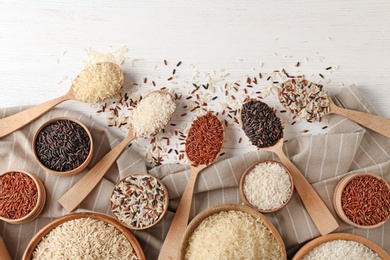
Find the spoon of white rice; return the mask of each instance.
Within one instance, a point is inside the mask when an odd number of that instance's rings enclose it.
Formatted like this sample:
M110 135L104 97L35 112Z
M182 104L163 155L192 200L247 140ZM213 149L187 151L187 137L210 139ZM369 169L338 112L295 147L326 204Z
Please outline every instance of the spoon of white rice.
M33 121L48 111L55 106L67 100L73 100L91 103L96 103L113 96L116 93L122 88L124 81L124 76L119 66L111 62L103 62L91 65L81 72L73 82L71 87L68 92L64 95L36 106L30 108L13 115L0 119L0 138L5 136L15 131Z
M155 135L164 128L171 118L176 108L175 98L166 90L158 90L150 93L144 97L133 112L131 117L129 119L129 129L127 137L108 153L69 190L59 199L59 203L70 212L74 210L87 196L100 181L111 166L116 160L122 152L133 139L141 137L149 137Z

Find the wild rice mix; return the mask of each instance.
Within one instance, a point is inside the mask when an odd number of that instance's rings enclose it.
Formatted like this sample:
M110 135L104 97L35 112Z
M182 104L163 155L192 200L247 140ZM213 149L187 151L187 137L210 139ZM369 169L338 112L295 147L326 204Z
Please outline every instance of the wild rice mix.
M118 183L115 187L111 197L111 208L113 213L118 219L129 227L142 228L152 225L161 219L165 207L165 203L167 199L165 195L163 186L153 176L145 175L134 175L126 178Z
M293 78L288 80L281 84L280 88L278 88L278 93L279 99L281 104L294 115L300 118L305 119L310 122L317 121L321 120L321 117L329 112L330 98L327 93L323 90L323 86L309 81L303 78Z

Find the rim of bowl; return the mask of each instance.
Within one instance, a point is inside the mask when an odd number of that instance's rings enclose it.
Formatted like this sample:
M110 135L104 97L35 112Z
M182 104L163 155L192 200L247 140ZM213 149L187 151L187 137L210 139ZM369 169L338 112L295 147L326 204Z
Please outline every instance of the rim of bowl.
M32 258L32 255L36 247L44 236L48 234L51 230L63 223L71 220L83 218L88 218L88 217L103 221L106 223L110 224L120 231L128 240L132 246L136 254L140 260L146 260L145 256L141 246L135 236L125 227L115 219L107 215L101 213L95 212L80 212L76 213L71 213L58 218L52 221L39 230L33 237L28 244L23 254L22 260L28 260Z
M115 185L111 193L110 200L110 204L111 212L116 220L126 227L127 227L134 230L144 230L149 228L155 225L160 222L166 213L168 209L169 200L169 196L168 191L166 187L160 179L156 177L146 173L136 173L134 174L130 174L120 179ZM112 210L112 203L111 199L113 195L115 188L119 183L132 176L147 176L156 180L161 186L163 190L165 199L164 202L164 208L157 221L150 225L141 227L137 227L131 226L127 224L120 220Z
M368 173L353 173L349 174L341 179L336 186L334 191L333 202L334 207L337 214L344 222L355 227L361 228L364 229L371 229L376 228L384 224L390 217L390 214L387 218L387 219L374 225L360 225L354 222L347 217L343 209L342 208L341 198L342 192L347 184L352 180L357 177L367 175L374 177L385 182L388 188L389 189L390 189L390 185L380 176L376 174L366 172Z
M290 172L284 164L278 161L274 160L263 160L258 162L257 162L248 167L243 174L240 179L239 188L240 196L244 204L257 210L260 212L265 213L270 213L275 212L285 207L291 199L293 195L294 191L294 184L292 176ZM262 163L267 163L267 162L280 164L279 165L284 168L289 177L291 183L289 195L287 199L280 207L272 209L261 209L252 204L247 200L246 195L243 188L245 179L246 177L251 171L254 168L258 165Z
M384 259L388 259L389 257L388 253L382 248L378 245L368 239L355 234L345 233L333 233L329 234L315 238L304 245L296 252L292 259L293 260L299 260L303 259L305 255L306 255L316 247L324 243L335 240L345 240L358 242L363 244L372 250L379 255Z
M268 220L266 216L255 209L251 207L245 205L235 204L221 204L210 207L204 210L198 214L191 220L183 234L182 238L180 242L180 249L178 253L178 259L184 259L185 253L189 243L189 239L194 231L199 226L202 221L208 217L219 213L225 211L231 211L229 210L240 211L246 213L257 219L260 218L263 222L264 225L272 234L280 248L281 259L287 259L287 253L285 249L285 245L282 238L280 234L272 222Z
M44 185L40 179L36 176L33 174L26 171L20 170L8 170L8 171L1 173L0 172L0 177L6 174L17 172L24 174L31 178L34 182L37 188L38 197L37 198L37 202L33 209L26 215L20 218L16 219L11 219L3 217L0 216L0 219L5 221L11 224L24 224L29 222L35 219L42 211L45 205L46 201L46 190Z
M93 140L92 136L88 128L80 121L76 119L68 117L58 117L50 119L41 125L36 132L33 138L32 144L32 148L35 159L44 170L52 174L59 176L71 176L76 174L80 172L86 168L90 162L92 158L94 149ZM76 168L69 171L63 172L53 170L44 165L38 157L36 153L36 140L38 135L42 130L42 129L51 124L57 121L61 121L62 120L68 120L73 122L81 126L86 132L90 140L90 146L89 153L85 161Z

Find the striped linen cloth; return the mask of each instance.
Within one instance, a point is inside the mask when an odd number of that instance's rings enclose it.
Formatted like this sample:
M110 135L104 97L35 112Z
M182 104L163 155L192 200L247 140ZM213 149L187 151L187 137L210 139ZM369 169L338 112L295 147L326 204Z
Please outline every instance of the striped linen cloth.
M333 192L338 181L344 176L352 172L372 172L380 175L390 183L390 140L349 120L337 115L329 115L329 130L327 135L306 135L285 143L285 153L307 178L335 216L332 204ZM0 139L0 172L19 169L30 172L38 176L46 186L47 194L46 206L37 220L21 225L13 225L0 222L0 233L13 259L20 259L29 241L38 230L54 219L68 213L57 201L60 197L82 177L83 173L68 177L58 177L45 172L34 159L31 149L31 140L38 127L50 118L66 116L78 119L87 125L92 133L95 146L95 153L90 165L93 165L122 140L109 132L107 127L99 125L87 116L68 110L54 109L33 123L12 134ZM106 174L104 179L82 203L76 211L95 211L110 215L109 198L114 185L119 179L131 173L149 173L163 180L169 191L170 199L169 210L176 209L189 177L190 169L189 165L175 164L167 164L148 170L145 160L128 147ZM239 197L238 184L244 170L254 163L264 159L278 159L275 155L261 150L219 161L203 170L198 177L190 218L207 208L219 204L242 203ZM291 256L300 245L320 235L315 227L296 193L287 206L278 212L265 215L279 231ZM133 232L141 244L148 259L156 259L164 237L168 231L174 212L168 211L163 220L155 226L145 231L137 231ZM390 253L390 221L378 228L371 230L365 230L349 226L336 217L341 227L334 232L353 233L370 239ZM364 98L353 84L344 88L335 97L334 102L342 107L371 113L375 113L374 109ZM0 109L0 118L17 112L22 108Z

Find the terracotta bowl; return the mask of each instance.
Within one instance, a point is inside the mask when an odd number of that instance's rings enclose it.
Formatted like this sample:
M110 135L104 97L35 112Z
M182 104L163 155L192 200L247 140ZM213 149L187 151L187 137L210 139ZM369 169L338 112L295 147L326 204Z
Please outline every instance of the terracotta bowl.
M37 197L37 202L35 206L28 214L23 217L16 219L11 219L3 217L0 217L0 220L2 220L8 223L13 224L24 224L29 222L35 219L42 211L45 205L46 199L46 192L45 187L41 180L36 176L32 174L25 171L17 170L12 170L0 174L0 176L1 176L14 172L16 172L24 174L30 177L34 182L37 188L38 198Z
M40 127L35 134L33 138L32 145L33 152L35 157L37 161L44 170L49 173L60 176L69 176L74 175L80 172L87 167L92 158L93 152L93 141L92 136L89 130L83 123L78 120L72 118L66 117L58 117L49 120L42 125ZM45 127L50 125L55 122L62 120L68 120L73 122L81 126L86 132L90 141L90 148L89 153L86 159L77 167L71 170L65 171L57 171L46 166L43 163L38 157L37 152L36 154L36 149L37 143L36 145L38 135Z
M357 177L367 175L374 177L380 180L383 180L386 184L388 189L390 190L390 185L379 176L375 174L371 173L355 173L346 176L340 180L335 189L333 198L333 202L335 210L339 217L346 223L353 226L364 229L371 229L376 228L382 225L389 219L390 215L387 218L387 219L374 225L361 225L352 221L352 220L348 218L344 211L342 207L342 193L343 191L350 181Z
M138 230L142 230L147 229L157 224L164 216L167 211L168 207L169 199L169 195L167 189L161 180L151 175L147 174L143 174L132 174L125 177L120 180L115 186L112 192L110 199L110 204L112 213L117 220L123 225L131 229ZM163 201L161 201L162 212L157 214L158 218L150 224L142 226L135 225L131 225L126 222L117 215L119 215L118 210L115 210L115 203L111 200L115 195L115 190L120 186L124 184L126 179L127 179L133 177L138 179L139 177L146 178L157 181L157 182L161 188L163 196ZM145 212L155 212L153 211L157 206L158 201L155 205L151 205L151 210ZM125 202L131 199L131 196L126 196L122 198ZM140 191L140 196L146 194L145 189L142 191ZM136 188L135 185L129 184L128 186L132 188ZM142 202L136 204L137 206L142 204Z
M103 221L113 226L121 232L128 240L132 246L139 260L144 260L146 259L142 248L137 240L131 232L127 228L122 225L116 220L106 215L100 213L92 212L82 212L80 213L72 213L56 219L45 226L40 230L35 235L30 241L25 250L22 259L25 260L30 260L36 247L40 242L42 238L48 234L51 230L55 228L59 225L65 222L76 219L85 218L92 218Z
M275 212L281 209L287 205L291 198L293 194L294 190L294 186L293 179L290 172L289 171L283 164L277 161L271 160L262 160L264 161L256 162L257 163L251 165L244 173L241 177L239 185L239 188L240 196L245 205L249 206L263 213L270 213ZM276 208L272 209L261 209L256 206L251 204L248 200L246 195L244 191L244 185L245 179L250 172L258 165L262 163L269 163L267 162L272 163L278 164L283 168L284 168L289 177L291 183L290 190L290 194L289 194L287 199L283 204Z
M202 221L212 215L217 214L223 211L231 211L229 210L240 211L246 213L252 216L257 219L262 219L263 223L271 232L276 241L280 248L280 252L281 258L279 259L287 259L287 257L284 243L279 233L275 227L263 214L252 208L244 205L234 204L221 204L223 205L218 205L207 209L195 216L189 224L186 229L181 242L179 255L177 259L183 260L185 256L186 251L189 244L189 240L192 234Z
M332 233L334 234L330 234L323 236L321 236L311 241L306 244L301 248L299 250L294 256L292 259L295 260L299 260L303 259L306 255L316 247L324 243L329 242L335 240L345 240L358 242L363 244L378 254L383 259L390 259L390 257L386 251L373 242L367 239L360 236L354 234L342 233Z

